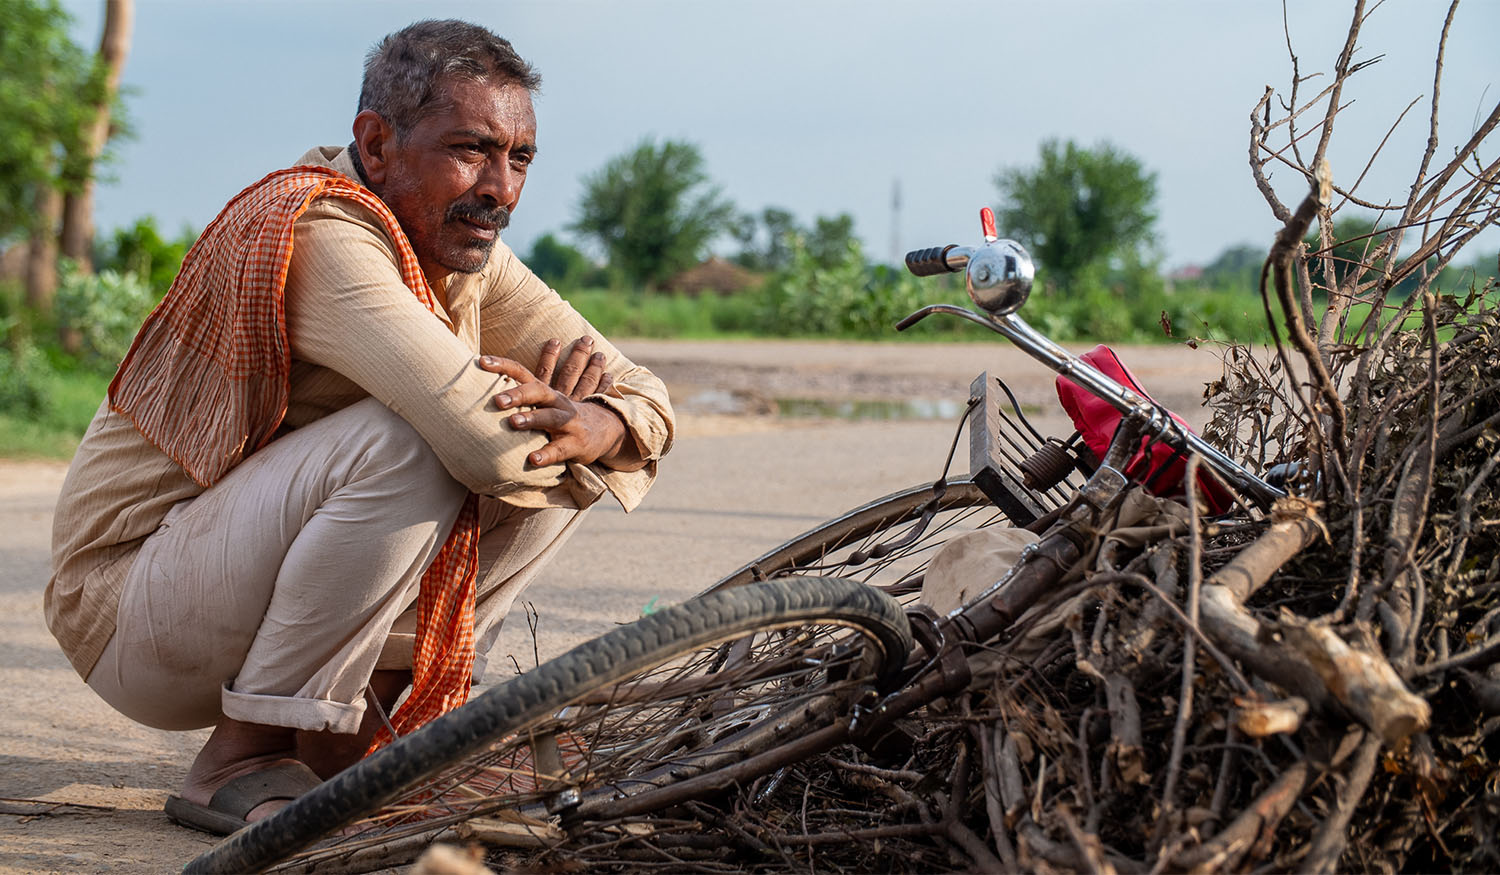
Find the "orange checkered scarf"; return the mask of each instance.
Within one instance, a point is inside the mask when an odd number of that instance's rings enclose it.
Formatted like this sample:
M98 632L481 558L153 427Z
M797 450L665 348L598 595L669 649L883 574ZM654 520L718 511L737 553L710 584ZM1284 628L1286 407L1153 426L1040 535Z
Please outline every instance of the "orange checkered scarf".
M437 304L407 237L386 205L370 191L329 168L302 166L272 173L238 194L206 229L187 255L163 302L149 315L109 388L110 408L130 418L140 433L181 466L196 483L208 488L247 456L269 443L286 413L289 391L290 353L284 313L284 289L292 248L293 224L316 198L334 196L361 203L379 217L395 245L403 282L430 312ZM443 547L421 579L411 695L391 719L397 734L404 734L466 701L474 658L473 634L478 531L477 500L471 493ZM382 728L370 750L390 741L390 733Z

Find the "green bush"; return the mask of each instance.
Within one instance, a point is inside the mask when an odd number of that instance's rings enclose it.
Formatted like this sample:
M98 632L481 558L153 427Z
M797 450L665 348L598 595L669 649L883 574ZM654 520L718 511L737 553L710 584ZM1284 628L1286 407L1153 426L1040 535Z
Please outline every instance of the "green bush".
M1112 271L1085 271L1068 287L1041 292L1042 280L1021 314L1042 332L1061 342L1156 343L1193 338L1255 343L1270 341L1260 297L1248 289L1185 285L1169 288L1152 268L1143 265Z
M1264 344L1272 342L1272 336L1266 320L1263 302L1258 294L1244 289L1205 287L1192 287L1164 293L1159 308L1169 318L1173 336L1178 338L1193 337L1250 344Z
M186 228L174 239L163 238L152 215L137 220L133 225L116 229L110 236L96 243L94 257L95 267L101 272L111 270L121 273L131 273L146 280L156 298L160 299L167 291L179 270L186 254L196 240L197 234L190 228Z
M81 366L78 360L59 349L55 341L56 326L20 302L20 290L12 284L0 284L0 458L27 457L69 458L106 393L109 376Z
M932 303L963 303L968 300L956 283L944 278L920 279L909 274L906 270L868 264L856 240L848 240L840 257L818 256L797 244L789 265L769 279L763 288L759 332L774 336L807 336L888 340L896 337L895 324L915 310ZM971 335L974 327L950 318L925 320L901 336L928 337L939 335Z
M68 370L52 363L42 350L32 347L30 352L17 356L11 351L0 351L0 458L39 457L66 459L72 455L107 390L109 377L81 370Z
M818 259L798 245L785 266L771 275L760 288L728 295L670 296L615 290L591 290L566 295L600 331L617 336L680 337L744 336L882 340L905 339L984 339L993 335L966 321L946 316L932 317L898 335L893 326L904 317L927 304L946 303L972 308L959 274L918 279L901 268L868 264L856 242L849 241L839 257ZM1190 284L1169 288L1149 264L1112 269L1101 267L1083 271L1068 288L1048 287L1044 275L1020 314L1037 329L1060 342L1162 343L1195 338L1265 344L1270 339L1260 298L1252 289Z
M150 285L135 274L104 270L96 274L83 274L74 267L65 264L55 303L58 321L63 330L76 332L81 339L79 358L84 364L99 371L113 371L123 359L142 323L155 304L156 298Z
M762 320L764 328L773 334L808 334L834 336L858 332L854 327L868 325L873 307L866 297L867 266L857 243L848 243L841 259L832 259L826 266L815 260L799 239L794 238L791 263L767 280Z
M707 293L700 295L647 293L613 289L586 289L565 293L564 297L593 325L605 335L660 338L705 338L731 336L754 336L759 332L760 298L755 290L723 296Z
M40 418L46 409L47 390L46 381L48 369L45 359L30 343L21 342L16 349L0 348L0 414L26 419Z

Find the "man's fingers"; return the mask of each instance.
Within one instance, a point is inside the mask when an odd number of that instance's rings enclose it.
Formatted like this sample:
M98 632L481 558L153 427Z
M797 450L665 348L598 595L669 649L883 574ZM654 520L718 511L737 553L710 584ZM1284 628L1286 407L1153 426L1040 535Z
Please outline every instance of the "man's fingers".
M558 359L561 347L561 342L558 338L546 340L539 358L536 374L536 379L545 383L550 381Z
M478 363L482 369L489 372L509 376L519 384L535 382L538 378L522 364L512 359L496 356L481 356Z
M567 436L553 441L528 455L528 461L533 465L539 467L562 463L576 457L578 453L577 446L580 442L575 437Z
M576 415L572 410L566 410L553 407L537 407L536 409L512 414L507 420L513 428L546 431L553 434L565 427Z
M558 391L571 397L576 397L574 390L582 374L588 366L593 348L593 339L587 336L579 338L573 343L568 355L551 381L552 386Z
M571 461L591 463L606 455L618 453L625 434L623 421L613 412L601 406L575 402L564 395L554 393L552 405L516 412L506 418L512 428L547 432L550 442L527 456L529 463L540 466Z
M562 463L582 456L586 443L575 429L580 423L577 410L565 396L555 395L561 405L553 407L543 407L513 414L506 419L512 428L546 432L552 440L527 456L531 464L539 466ZM593 461L592 457L583 461Z
M587 396L603 390L601 386L607 387L608 374L604 370L605 357L603 353L597 352L588 358L587 364L569 395L575 401L581 400Z
M531 381L509 388L494 396L493 401L501 410L523 406L540 407L551 404L557 396L556 392L540 382Z

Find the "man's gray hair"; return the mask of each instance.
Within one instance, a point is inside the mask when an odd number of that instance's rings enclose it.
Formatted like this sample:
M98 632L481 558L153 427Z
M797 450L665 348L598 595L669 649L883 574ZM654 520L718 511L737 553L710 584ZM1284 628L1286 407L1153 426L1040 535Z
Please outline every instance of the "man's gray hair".
M534 94L540 86L541 76L515 52L510 42L482 27L458 20L423 20L385 37L367 55L358 109L375 111L394 128L398 137L403 137L427 114L439 108L445 79L451 77L519 84Z

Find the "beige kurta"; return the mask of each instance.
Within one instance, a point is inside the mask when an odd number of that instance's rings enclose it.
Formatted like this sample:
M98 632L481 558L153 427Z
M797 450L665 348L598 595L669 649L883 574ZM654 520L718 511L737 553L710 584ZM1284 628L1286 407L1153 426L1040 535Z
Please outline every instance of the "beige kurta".
M497 243L486 267L478 274L455 274L433 288L441 306L434 317L402 283L392 243L373 214L351 201L327 197L316 202L294 225L294 248L285 291L287 323L292 352L289 404L283 428L295 429L371 395L401 416L426 440L453 478L471 490L522 507L587 507L608 490L628 512L636 506L655 478L657 461L671 446L674 423L665 387L653 374L629 361L556 293L529 271L503 243ZM47 622L76 670L86 678L114 630L122 582L144 539L155 531L170 508L203 492L184 471L141 436L127 419L110 410L106 401L99 409L76 453L56 507L53 537L53 576L44 594ZM607 395L593 396L619 414L647 466L636 472L612 471L601 465L529 466L525 456L548 441L544 433L513 431L491 401L502 379L477 367L476 354L503 355L534 368L544 341L554 337L567 344L586 334L593 337L615 382ZM296 163L328 166L357 180L348 151L325 147L308 152Z

